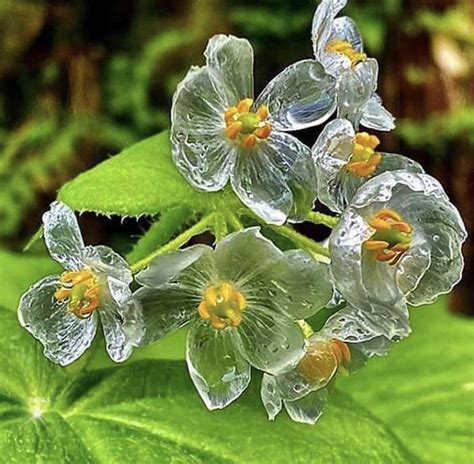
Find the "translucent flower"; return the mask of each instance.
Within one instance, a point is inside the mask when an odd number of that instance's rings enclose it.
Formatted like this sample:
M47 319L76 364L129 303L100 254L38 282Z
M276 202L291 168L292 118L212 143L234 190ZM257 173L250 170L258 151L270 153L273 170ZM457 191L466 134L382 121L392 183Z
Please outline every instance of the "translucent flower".
M339 213L344 210L360 186L369 179L386 171L400 170L401 169L413 172L424 173L423 169L418 163L401 155L381 152L377 150L380 143L378 138L365 132L356 132L353 126L347 119L336 119L327 124L321 133L312 149L318 180L318 199L332 210Z
M406 336L409 332L406 304L419 305L432 302L439 294L448 293L461 278L463 263L461 248L467 234L462 220L456 208L452 205L439 182L427 175L400 171L393 171L384 173L370 180L359 189L330 237L331 269L338 289L347 301L367 314L374 322L384 327L384 335L389 338Z
M316 10L313 21L312 30L313 49L316 58L324 67L327 73L337 78L337 85L336 89L337 97L338 117L349 119L358 128L360 124L368 128L385 131L392 130L395 126L393 117L382 105L380 97L376 94L378 75L378 65L376 60L368 57L364 52L362 38L353 20L347 17L336 17L346 4L347 0L323 0Z
M366 319L364 314L349 306L341 310L329 319L321 331L313 334L311 328L307 329L308 342L306 352L304 356L295 367L277 375L264 374L261 389L261 398L270 420L274 419L284 406L290 416L294 421L313 424L319 419L323 412L329 389L337 372L352 372L366 363L367 359L375 355L381 356L386 354L391 342L386 338Z
M173 158L181 173L195 188L206 191L218 191L225 187L229 179L233 189L244 204L269 223L282 224L288 217L299 221L312 206L316 191L316 182L309 149L297 139L284 132L307 127L308 122L323 121L334 111L334 79L326 74L321 65L310 59L296 63L273 79L254 102L253 85L253 49L248 41L231 36L218 35L211 38L204 53L207 62L205 66L191 68L184 80L179 84L173 99L171 114L171 138Z
M44 345L44 355L53 362L65 366L79 358L91 344L94 338L100 316L108 354L116 362L122 362L128 358L141 337L143 330L140 306L133 299L129 286L133 279L131 272L125 260L108 247L102 246L85 246L80 231L75 215L69 207L59 202L54 202L43 216L44 234L46 245L52 257L65 268L62 274L47 277L32 286L22 297L19 304L18 315L20 324Z
M145 270L138 274L137 281L144 286L135 293L142 304L146 329L143 340L144 344L152 343L176 328L192 322L187 341L187 362L191 378L208 409L224 408L241 394L249 384L251 366L269 372L276 373L298 362L304 352L305 340L300 328L294 321L314 314L332 298L332 288L327 265L316 261L302 250L282 252L260 234L258 228L252 228L229 235L217 244L215 250L207 246L198 245L159 257Z

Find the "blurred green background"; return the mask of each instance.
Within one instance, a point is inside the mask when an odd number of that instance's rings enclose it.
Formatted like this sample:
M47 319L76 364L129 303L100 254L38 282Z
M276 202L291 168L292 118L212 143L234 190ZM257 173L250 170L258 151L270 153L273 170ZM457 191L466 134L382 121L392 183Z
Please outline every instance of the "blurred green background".
M12 250L21 250L40 225L40 216L62 184L130 144L168 127L170 102L175 87L190 65L203 63L202 52L209 37L216 32L231 33L249 38L256 50L256 89L260 89L289 63L311 56L310 27L317 0L174 0L122 0L82 1L0 0L0 244ZM471 0L352 0L344 12L355 19L364 37L368 53L376 57L381 65L380 90L386 105L398 119L397 131L383 136L383 150L403 153L421 161L427 170L442 181L454 201L460 208L470 230L474 230L471 200L474 194L473 160L474 130L474 7ZM148 227L147 221L107 221L86 216L84 220L88 242L111 242L125 253L130 234L135 237ZM467 267L463 286L457 288L452 306L456 310L469 311L470 282L474 282L472 241L466 245ZM314 143L320 127L299 134L308 145Z

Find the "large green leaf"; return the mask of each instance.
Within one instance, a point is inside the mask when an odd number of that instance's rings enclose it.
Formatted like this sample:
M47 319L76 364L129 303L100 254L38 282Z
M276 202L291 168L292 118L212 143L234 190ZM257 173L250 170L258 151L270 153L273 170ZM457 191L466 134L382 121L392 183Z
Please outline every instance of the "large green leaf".
M474 463L474 320L452 315L445 310L445 299L441 299L434 305L412 309L413 334L394 348L387 358L372 360L366 369L340 383L346 392L367 408L383 422L387 424L409 449L424 461L431 463Z
M238 204L235 196L228 190L215 193L205 193L197 191L179 173L171 158L171 150L168 132L164 132L131 146L118 154L79 176L62 187L57 198L78 211L88 211L106 215L134 216L149 215L153 216L179 206L188 206L190 211L199 212L231 207Z
M405 463L417 461L404 448L392 432L346 394L336 393L324 418L315 428L293 423L283 416L274 423L268 422L258 397L257 385L238 402L224 411L209 412L204 407L189 380L183 361L152 360L132 362L122 367L96 370L73 374L50 363L43 358L36 342L19 328L11 311L0 309L0 438L0 454L2 462L27 464L36 462L55 463L153 463L157 462L190 463L292 463L361 462Z

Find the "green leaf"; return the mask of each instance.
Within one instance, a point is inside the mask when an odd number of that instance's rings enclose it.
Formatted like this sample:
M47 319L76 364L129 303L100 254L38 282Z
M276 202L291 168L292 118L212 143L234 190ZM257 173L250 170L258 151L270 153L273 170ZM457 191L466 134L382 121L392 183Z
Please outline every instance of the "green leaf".
M21 295L34 283L44 277L56 273L61 272L61 267L48 256L39 256L26 253L14 253L8 250L0 249L0 281L1 299L0 304L9 309L16 309Z
M37 343L19 327L11 311L0 309L0 364L2 368L0 379L0 454L3 462L27 464L41 462L52 464L71 463L151 463L162 462L191 463L295 463L360 462L407 463L416 461L387 428L345 394L336 392L326 414L316 428L294 423L284 416L273 423L267 420L258 396L258 383L237 403L222 411L209 412L201 402L190 381L183 361L150 360L133 362L121 367L96 370L73 374L69 371L53 365L43 358Z
M452 315L445 308L446 299L442 298L434 305L416 308L411 311L413 334L394 348L386 358L371 360L368 367L356 375L341 382L343 388L381 420L386 423L410 450L425 462L434 463L461 463L474 462L474 320Z
M234 207L239 204L235 196L228 189L215 193L204 193L193 188L181 175L171 159L171 150L168 132L164 132L135 144L64 185L58 193L58 199L64 202L77 211L87 211L105 215L133 216L137 217L145 214L153 216L179 206L187 206L190 211L198 213Z

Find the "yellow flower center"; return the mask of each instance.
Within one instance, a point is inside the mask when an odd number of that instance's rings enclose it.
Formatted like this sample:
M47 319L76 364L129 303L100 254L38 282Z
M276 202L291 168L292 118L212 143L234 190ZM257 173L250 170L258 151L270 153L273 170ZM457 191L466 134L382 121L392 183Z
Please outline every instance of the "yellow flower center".
M210 286L205 289L202 302L198 305L198 312L201 318L205 320L209 320L214 328L221 330L229 326L236 327L241 323L243 311L247 308L247 303L245 297L229 282L222 282Z
M265 122L268 117L268 109L265 105L261 105L256 112L251 112L250 110L253 103L252 99L248 98L240 101L238 104L227 109L224 114L224 118L226 126L225 133L230 140L238 140L243 148L252 148L260 140L266 139L270 134L272 130L272 124Z
M355 142L352 155L345 167L346 170L360 177L367 177L373 174L382 159L382 157L380 153L375 152L375 148L380 144L380 140L375 135L370 135L365 132L357 133L355 137Z
M100 302L100 285L97 277L89 268L85 268L79 271L67 271L61 274L60 279L60 286L54 294L55 299L59 301L65 300L69 300L68 304L68 308L77 318L85 319L89 317L99 308Z
M297 369L302 376L311 381L323 384L328 383L332 377L335 371L339 368L341 364L348 364L351 360L351 353L347 343L334 339L328 341L318 340L311 343L306 354L298 364Z
M387 262L391 265L396 265L405 252L410 248L412 237L413 228L406 222L402 218L396 211L389 209L383 209L370 219L368 223L376 231L369 240L364 242L364 248L372 252L378 261Z
M346 40L335 39L328 43L326 47L327 51L341 54L347 57L351 62L351 66L354 67L359 63L365 61L367 58L367 54L355 51L352 44Z

